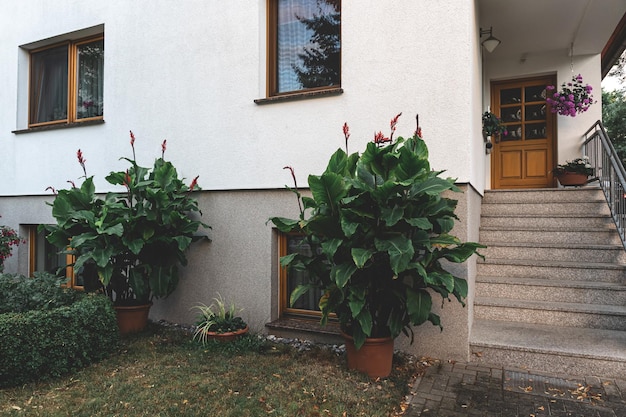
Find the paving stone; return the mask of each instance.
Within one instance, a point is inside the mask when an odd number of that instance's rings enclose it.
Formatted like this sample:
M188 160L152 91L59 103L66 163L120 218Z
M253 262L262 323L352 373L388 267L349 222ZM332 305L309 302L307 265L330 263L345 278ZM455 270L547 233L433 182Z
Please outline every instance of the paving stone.
M435 416L446 417L466 417L471 416L494 417L626 417L626 381L599 377L574 378L566 375L553 375L545 371L537 372L521 369L458 363L443 363L427 370L424 376L417 379L412 391L415 392L405 416L410 417Z

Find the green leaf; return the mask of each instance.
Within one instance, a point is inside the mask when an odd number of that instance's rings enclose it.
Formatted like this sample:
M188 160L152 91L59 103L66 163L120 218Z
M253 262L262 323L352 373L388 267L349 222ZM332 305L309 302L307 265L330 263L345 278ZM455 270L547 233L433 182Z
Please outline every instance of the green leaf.
M269 219L281 232L288 233L299 229L299 220L294 220L281 217L273 217Z
M153 295L157 298L164 298L171 294L177 286L178 280L178 269L174 264L169 266L152 266L149 278L150 289L152 290ZM143 293L138 294L138 298L144 298L147 294Z
M432 299L427 290L414 290L410 288L406 288L407 305L407 309L412 325L419 325L427 321L432 308Z
M281 267L287 267L293 262L295 258L299 256L300 254L296 252L297 253L293 253L280 257L280 263Z
M391 267L395 274L397 275L406 270L414 255L414 250L413 245L410 239L403 235L396 235L389 239L375 239L375 247L380 251L385 251L389 254Z
M333 173L338 174L345 177L348 162L348 158L346 154L342 149L338 149L331 157L328 164L325 173Z
M303 285L298 285L292 292L290 296L290 306L292 306L293 307L300 297L310 291L310 290L314 290L316 288L314 285L310 284L301 284Z
M360 326L359 326L362 331L365 335L365 336L370 337L372 332L373 322L371 312L367 309L362 309L359 314L355 317Z
M317 203L328 205L333 213L336 212L340 200L346 195L347 191L344 185L343 178L338 174L327 172L318 177L319 176L310 175L308 180L312 195Z
M375 252L374 250L370 249L357 248L353 248L351 251L353 261L358 268L363 268L368 260L370 259Z
M432 229L432 225L430 221L426 218L422 217L418 218L412 218L406 219L406 222L410 225L414 227L416 227L423 230L430 230Z
M321 243L322 252L329 258L332 259L334 256L337 250L342 243L343 241L342 239L338 239L334 238L336 239L330 239L325 241Z
M381 210L381 218L385 222L387 226L394 226L403 217L404 213L404 208L397 206L399 205L395 205L391 208L387 207L383 207Z
M423 194L434 196L435 195L439 195L445 191L449 190L453 187L453 183L448 180L443 179L438 177L431 177L420 183L417 183L411 188L410 193L411 196L415 196Z
M331 268L331 278L336 284L338 288L343 288L357 269L355 265L351 263L344 263L337 265L333 265Z

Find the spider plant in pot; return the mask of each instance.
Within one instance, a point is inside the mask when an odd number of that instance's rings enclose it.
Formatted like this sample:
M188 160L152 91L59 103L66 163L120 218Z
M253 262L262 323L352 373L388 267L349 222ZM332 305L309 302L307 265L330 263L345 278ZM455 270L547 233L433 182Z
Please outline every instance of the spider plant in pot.
M199 340L204 346L210 340L217 340L221 342L226 342L231 341L248 332L249 328L247 324L238 314L243 310L236 307L234 303L228 304L219 293L218 297L214 298L212 304L208 306L201 303L192 308L198 311L198 315L196 323L196 330L194 334L194 340Z
M133 312L137 306L150 306L154 298L165 298L175 290L179 281L178 268L187 264L186 252L192 243L207 237L195 235L199 227L209 227L198 219L200 212L197 201L192 194L194 190L199 190L196 177L188 186L178 176L177 171L171 162L165 160L166 140L161 144L161 157L155 160L152 169L142 167L135 161L135 135L130 131L132 158L121 158L129 163L129 168L123 171L112 172L105 178L111 185L121 187L122 191L110 192L103 196L96 194L93 176L87 176L86 160L80 149L76 154L84 173L84 180L80 187L70 181L72 186L68 189L58 191L52 204L52 214L58 224L42 226L48 233L47 238L50 243L75 256L74 269L84 277L86 290L101 290L109 296L118 310L118 319L132 307ZM142 321L127 328L120 322L122 333L134 332L141 329L147 319L148 310L142 307Z
M432 311L433 293L449 300L451 295L462 303L468 292L467 282L444 269L441 261L464 262L482 246L472 242L464 243L450 233L457 218L454 212L457 201L441 195L448 191L460 191L454 184L454 179L440 177L441 172L432 171L428 159L428 151L418 126L413 137L393 139L400 113L390 121L391 133L389 138L378 132L362 154L348 154L349 127L345 123L343 127L346 150L338 149L331 157L325 171L320 175L308 175L311 197L301 196L296 184L292 189L297 197L301 215L296 219L274 217L269 219L281 232L302 234L312 249L309 255L294 252L280 259L283 267L308 271L309 282L295 288L290 298L292 304L302 295L313 289L322 290L319 305L322 314L321 323L326 325L330 313L336 313L347 342L349 367L365 371L372 377L387 376L391 370L394 339L402 333L414 339L413 327L428 322L441 327L440 317ZM384 360L365 360L380 365L379 369L369 370L366 365L351 359L351 342L354 355L368 348L366 340L383 339Z

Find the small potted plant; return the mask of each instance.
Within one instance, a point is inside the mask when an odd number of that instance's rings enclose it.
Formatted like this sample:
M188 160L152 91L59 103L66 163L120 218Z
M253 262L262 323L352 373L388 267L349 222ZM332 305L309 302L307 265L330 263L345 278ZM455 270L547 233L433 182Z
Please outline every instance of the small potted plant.
M493 113L487 111L482 114L482 130L485 137L487 141L490 141L489 137L494 136L507 136L508 132L505 126L501 122L500 118L499 118Z
M326 324L331 313L336 313L346 341L348 367L365 372L371 377L386 377L391 372L394 339L402 333L413 338L413 327L429 321L441 327L439 316L432 311L432 294L438 294L447 300L452 296L462 303L468 292L468 282L446 271L442 261L463 262L475 253L480 244L470 242L464 243L450 233L454 225L456 201L441 195L447 191L459 191L451 178L440 178L441 172L431 170L426 144L422 139L419 124L413 137L393 139L399 114L391 120L391 135L387 137L379 131L362 154L348 154L349 127L344 123L343 131L347 150L338 149L332 156L324 173L307 177L312 197L301 196L297 186L292 190L296 193L300 214L298 219L274 217L269 220L282 232L302 234L312 249L309 254L293 253L281 258L281 266L307 271L309 281L297 287L289 297L292 304L302 295L310 290L322 290L319 304L322 314L321 323Z
M193 307L198 313L198 317L196 323L196 330L194 334L194 340L199 340L204 346L210 340L216 340L222 342L229 342L247 333L249 328L246 322L238 315L243 310L237 308L234 303L227 304L225 300L218 293L218 297L214 298L212 304L208 306L201 303Z
M171 162L165 160L166 140L161 144L161 157L155 160L152 169L139 166L136 161L134 144L136 136L130 131L132 158L121 158L130 163L129 169L110 173L105 179L112 185L122 187L123 191L109 193L104 196L97 196L92 176L88 177L83 153L78 149L77 157L85 175L83 183L78 187L71 181L72 188L57 191L53 189L56 196L52 204L52 214L58 224L41 226L48 231L47 239L50 243L75 256L74 271L84 277L86 290L101 290L111 298L118 313L118 321L121 333L132 333L145 327L153 298L165 298L175 290L179 282L178 267L187 263L186 251L193 242L209 238L195 235L199 228L208 226L200 221L193 213L201 214L196 200L191 193L199 189L196 176L188 187L179 176ZM127 322L125 318L133 318L138 316L139 321Z
M593 175L594 171L589 162L589 158L586 156L569 161L564 164L560 164L555 167L552 172L563 186L578 186L586 184L589 176Z
M588 84L583 85L583 77L579 74L572 77L572 81L561 84L561 90L557 92L555 86L550 85L545 88L549 92L555 91L551 97L547 97L545 101L549 104L551 113L557 113L560 115L573 117L588 110L591 105L595 103L592 92L593 88Z

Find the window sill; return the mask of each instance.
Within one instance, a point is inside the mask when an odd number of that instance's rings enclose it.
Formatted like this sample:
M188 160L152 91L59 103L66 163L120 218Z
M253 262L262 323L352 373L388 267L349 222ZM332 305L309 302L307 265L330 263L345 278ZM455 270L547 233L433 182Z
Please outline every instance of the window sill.
M270 333L280 337L313 339L318 342L327 343L344 343L340 335L340 327L337 321L329 321L326 326L321 326L319 322L319 318L282 317L269 323L264 324Z
M266 98L260 99L255 99L254 102L259 105L292 101L302 100L307 99L316 98L339 95L343 93L343 88L332 88L328 89L314 91L310 91L291 94L274 96Z
M92 120L90 121L67 123L55 124L43 126L39 126L25 129L11 131L13 132L10 133L19 134L38 132L70 128L86 126L90 126L103 124L106 122L103 120Z

